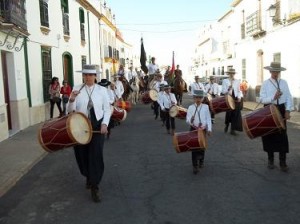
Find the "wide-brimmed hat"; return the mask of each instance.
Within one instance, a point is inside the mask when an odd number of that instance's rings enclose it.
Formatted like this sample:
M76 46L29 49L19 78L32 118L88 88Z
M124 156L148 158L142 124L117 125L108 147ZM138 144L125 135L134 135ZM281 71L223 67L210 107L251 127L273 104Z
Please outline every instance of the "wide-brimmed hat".
M160 88L165 88L165 85L164 84L160 84L159 87Z
M205 97L206 95L206 93L202 90L194 90L192 95L195 97Z
M101 86L106 87L110 85L112 83L106 79L101 79L101 81L97 83Z
M279 71L284 71L287 69L283 67L281 67L281 63L279 62L271 62L270 66L267 66L263 68L270 71L276 71L281 72Z
M83 66L83 70L81 71L76 71L84 74L99 74L101 73L99 69L99 66L98 65L90 64L92 65L87 64Z
M121 77L121 76L117 74L113 74L112 77Z
M194 78L196 79L200 77L198 76L197 74Z
M231 74L236 74L236 72L234 68L229 68L228 71L224 72L226 73Z
M214 80L216 78L214 76L210 76L209 78L210 80Z
M167 84L168 85L164 85L165 90L166 89L170 89L171 87L171 86Z

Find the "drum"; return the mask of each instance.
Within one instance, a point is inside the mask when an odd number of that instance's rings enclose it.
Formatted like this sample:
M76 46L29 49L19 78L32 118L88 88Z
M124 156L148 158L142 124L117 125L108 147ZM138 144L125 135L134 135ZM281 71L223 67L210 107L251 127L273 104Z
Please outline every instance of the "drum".
M186 118L187 110L188 109L175 105L174 105L170 107L169 114L172 117L176 117L180 119L184 119Z
M152 101L157 101L158 97L158 93L157 90L153 89L150 89L149 91L149 95Z
M112 120L120 122L120 121L124 121L126 119L127 115L127 114L126 110L122 109L117 107L111 106L112 113L111 118Z
M230 111L235 109L235 103L233 97L229 95L225 95L225 96L216 97L211 99L210 103L210 107L213 113L216 114L222 112Z
M90 122L86 116L82 113L78 112L74 112L66 116L48 121L39 129L38 134L38 138L39 142L43 149L49 152L53 152L79 144L88 144L92 137L92 127Z
M117 107L125 110L128 112L130 112L130 111L132 107L132 105L130 101L117 101L116 104Z
M285 125L282 117L279 111L276 106L271 104L263 108L255 110L248 114L244 115L243 114L242 121L243 127L246 132L246 133L250 139L251 139L268 135L272 133L278 132L283 129L285 129Z
M141 99L144 104L148 104L152 102L153 102L150 97L149 92L145 92L142 94L142 98Z
M186 132L175 133L173 137L173 144L177 153L194 151L201 150L205 150L207 147L207 142L205 133L206 132L201 129L197 129L197 130Z

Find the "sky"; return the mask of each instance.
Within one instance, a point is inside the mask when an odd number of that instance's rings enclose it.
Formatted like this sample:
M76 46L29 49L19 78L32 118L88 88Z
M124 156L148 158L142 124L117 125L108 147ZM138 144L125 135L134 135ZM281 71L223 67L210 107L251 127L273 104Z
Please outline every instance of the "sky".
M116 21L116 25L120 30L125 41L133 46L136 53L140 56L140 40L143 36L145 50L148 57L153 55L156 59L156 63L160 66L172 64L172 53L174 50L175 58L175 65L179 64L184 74L188 72L188 66L192 65L191 59L195 49L197 37L200 28L204 25L215 21L222 17L227 12L232 8L230 6L233 0L147 0L106 0L107 6L111 8L113 14L115 14Z

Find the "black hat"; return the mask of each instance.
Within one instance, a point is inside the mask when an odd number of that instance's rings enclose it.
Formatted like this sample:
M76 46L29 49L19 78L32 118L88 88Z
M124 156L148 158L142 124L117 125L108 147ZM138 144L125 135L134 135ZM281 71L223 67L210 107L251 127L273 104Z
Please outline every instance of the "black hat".
M112 83L106 79L101 79L101 80L98 84L101 86L106 87L110 85Z

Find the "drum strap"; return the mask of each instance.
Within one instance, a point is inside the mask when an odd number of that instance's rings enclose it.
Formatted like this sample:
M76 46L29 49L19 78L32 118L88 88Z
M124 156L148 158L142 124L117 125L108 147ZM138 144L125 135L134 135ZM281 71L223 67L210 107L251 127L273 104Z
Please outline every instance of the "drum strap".
M278 91L280 91L280 83L279 85L280 80L278 81L277 79L275 80L277 85L277 88L276 86L271 80L270 78L269 80L272 84L277 90ZM279 105L279 99L277 99L277 105Z
M200 114L202 108L202 104L201 104L199 109L198 112L199 126L203 125L202 124Z

